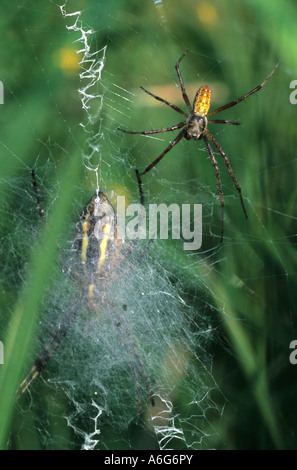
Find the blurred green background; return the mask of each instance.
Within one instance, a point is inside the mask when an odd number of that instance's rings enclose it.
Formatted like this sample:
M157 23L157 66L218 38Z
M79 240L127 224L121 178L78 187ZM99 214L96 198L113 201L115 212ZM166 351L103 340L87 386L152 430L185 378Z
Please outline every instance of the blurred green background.
M174 67L177 60L186 49L190 51L181 64L182 75L191 101L200 84L208 83L213 90L212 107L217 107L244 94L262 82L280 59L280 66L263 89L237 106L216 117L241 121L240 127L212 125L211 130L228 156L242 190L248 214L248 221L243 216L238 196L223 162L219 161L225 204L225 241L220 244L220 209L214 172L201 142L180 142L160 164L143 178L146 202L203 203L203 243L200 252L188 254L168 242L168 250L163 246L158 255L166 272L178 277L185 290L195 290L196 297L209 295L209 313L219 333L209 348L213 358L212 373L225 399L224 413L211 424L216 431L212 446L221 449L297 448L295 403L297 368L289 362L291 340L297 339L295 320L296 298L296 178L296 106L290 102L290 82L297 79L296 2L287 0L282 2L259 0L226 1L172 0L156 1L116 0L67 0L66 12L82 11L80 19L85 30L94 30L89 39L92 53L106 47L105 62L97 93L103 96L99 119L93 126L93 131L100 136L99 184L109 193L123 187L135 202L138 194L134 168L144 169L168 144L173 135L165 134L158 140L123 134L117 131L117 127L138 131L172 126L181 120L177 113L146 95L139 89L141 85L180 107L184 107ZM83 87L86 79L80 80L77 50L81 48L79 33L67 28L75 22L73 17L63 17L57 4L46 0L36 7L36 1L14 2L2 1L0 8L0 78L4 86L4 104L0 107L1 234L3 275L1 279L1 314L0 337L4 344L5 364L0 366L1 446L5 448L11 429L13 391L18 383L32 340L33 324L39 320L39 309L46 280L55 270L51 261L56 251L56 241L66 229L75 198L81 206L96 189L95 174L87 171L81 155L86 147L86 134L79 124L86 118L77 89ZM49 249L41 264L42 251L30 254L23 238L23 227L32 219L38 222L30 178L30 168L37 168L44 205L50 208L48 226L52 229L40 237ZM35 441L18 443L17 448L35 448Z

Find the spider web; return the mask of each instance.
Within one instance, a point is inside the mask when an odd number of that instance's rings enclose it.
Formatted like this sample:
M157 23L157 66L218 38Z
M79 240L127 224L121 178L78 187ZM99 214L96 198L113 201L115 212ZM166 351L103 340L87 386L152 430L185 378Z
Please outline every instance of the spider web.
M142 8L129 2L119 6L115 2L90 4L82 10L80 3L69 1L59 4L49 1L41 18L52 18L40 24L31 2L21 6L26 13L22 20L22 33L30 50L34 72L44 86L39 96L47 90L56 121L49 136L40 124L44 118L40 102L31 112L20 89L23 85L13 77L4 84L5 94L9 94L20 115L19 128L30 159L25 159L20 145L12 142L7 129L0 141L10 163L3 174L2 251L6 313L3 319L3 336L9 325L13 295L26 279L31 245L38 241L40 226L47 224L47 220L40 220L36 205L36 195L30 181L30 169L35 168L41 203L48 214L61 189L58 175L64 161L71 158L75 148L79 149L81 161L81 178L74 183L76 190L72 202L71 217L65 238L57 240L60 250L53 278L49 282L43 296L40 319L35 326L35 340L28 352L24 374L40 353L63 316L75 309L75 320L46 368L17 403L9 442L10 448L115 449L202 449L214 447L221 439L218 431L227 399L221 391L216 374L221 352L230 354L230 343L234 348L233 353L244 361L232 322L236 324L238 338L245 342L240 327L246 324L249 331L262 331L263 325L246 316L245 300L258 306L256 279L282 276L284 289L289 292L293 267L287 261L280 246L283 235L271 232L269 216L295 220L293 215L260 198L253 198L248 188L260 169L256 168L250 173L248 184L241 184L249 215L256 230L252 232L242 215L237 193L221 165L222 181L226 209L224 246L220 242L220 211L215 178L206 150L197 142L182 142L153 170L142 178L146 206L153 203L203 204L203 245L199 252L184 252L182 240L155 240L149 244L147 240L131 245L125 242L126 258L117 270L108 264L109 282L102 285L99 311L92 317L79 293L67 275L71 261L70 249L75 223L86 201L97 190L105 190L115 207L117 194L124 195L129 203L139 199L135 168L144 167L160 154L172 139L171 135L148 137L123 135L117 132L117 127L139 130L160 128L180 122L172 109L160 117L161 110L136 88L136 83L180 106L181 100L173 65L184 50L190 48L196 59L181 67L189 97L194 96L200 82L205 84L221 66L213 53L201 54L171 29L173 8L161 1L151 3L147 31L157 20L156 35L149 54L143 54L141 63L133 61L133 50L144 46L138 37L147 34L136 24ZM223 148L231 148L233 168L240 182L244 181L244 155L233 150L241 148L242 128L231 146L230 141L236 130L218 128L215 134ZM154 57L167 35L173 50L171 70L154 68ZM255 247L268 239L278 265L277 275L265 270L265 258ZM57 39L43 51L38 48L38 27L47 32L47 21L57 32ZM215 108L230 98L228 88L221 79L213 84ZM259 179L263 182L277 170L293 163L289 155L278 167L262 169ZM235 111L234 120L252 121L254 112L247 106ZM243 250L250 263L257 266L257 273L246 270L241 254ZM57 85L63 71L68 82L67 89ZM46 61L52 59L61 75L53 73ZM275 64L267 59L263 81ZM252 76L248 90L236 89L238 96L257 85ZM163 76L171 84L155 88ZM159 74L151 85L150 67ZM196 68L197 56L203 65L198 77ZM126 53L121 46L121 35L126 37ZM230 268L233 258L240 260L234 269ZM155 405L150 403L148 387L153 394ZM228 340L222 332L222 323L229 334ZM210 10L204 18L215 21ZM25 437L28 431L32 441L27 445ZM99 14L108 19L107 26L99 18ZM119 57L111 52L115 47L119 50ZM294 296L289 294L290 303L294 306ZM121 73L116 65L122 59ZM11 227L5 226L9 214ZM271 435L277 440L271 423ZM263 413L263 421L271 419Z

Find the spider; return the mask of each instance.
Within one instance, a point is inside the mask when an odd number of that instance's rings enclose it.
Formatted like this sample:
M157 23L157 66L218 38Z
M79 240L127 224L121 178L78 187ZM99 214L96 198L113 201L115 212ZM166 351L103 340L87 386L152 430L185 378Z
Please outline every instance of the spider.
M211 97L211 89L207 84L200 87L197 92L194 99L193 106L191 106L183 81L180 70L180 62L189 51L185 51L176 64L175 67L178 77L183 98L189 112L188 114L175 105L141 87L142 90L157 100L169 106L187 119L171 127L161 129L144 131L129 131L119 128L120 131L131 134L136 134L149 135L173 131L182 129L175 138L161 154L149 165L140 173L136 168L136 173L139 186L142 187L141 177L148 172L161 161L161 160L183 137L188 140L192 139L197 140L203 139L205 145L215 172L218 191L221 207L221 241L223 240L224 224L224 201L220 177L219 168L214 153L209 141L213 144L223 159L239 195L243 212L247 219L247 215L242 196L241 188L235 176L231 166L229 160L224 151L213 135L209 131L207 127L208 123L239 125L241 122L232 121L221 119L208 119L209 116L213 115L232 107L258 91L262 88L272 75L278 66L278 62L266 79L259 85L252 90L241 97L209 112Z
M134 248L133 244L125 254L121 250L121 238L117 237L118 224L115 211L107 196L104 192L100 191L95 193L85 206L79 217L74 234L71 251L72 255L71 262L67 267L78 287L82 302L88 312L98 315L104 300L102 293L109 282L115 281L116 277L120 275L119 268L121 264ZM18 398L27 390L35 379L41 374L67 334L77 316L78 302L75 302L74 307L64 312L57 326L53 330L48 341L40 355L36 359L29 372L18 388ZM119 312L115 308L113 321L119 332L123 346L129 356L127 360L134 378L136 387L139 417L142 413L142 405L139 373L141 374L152 406L156 405L144 363L139 353L132 333L129 329L123 313ZM34 169L31 174L39 214L42 218L46 214L42 207ZM143 202L142 188L139 186L140 198Z

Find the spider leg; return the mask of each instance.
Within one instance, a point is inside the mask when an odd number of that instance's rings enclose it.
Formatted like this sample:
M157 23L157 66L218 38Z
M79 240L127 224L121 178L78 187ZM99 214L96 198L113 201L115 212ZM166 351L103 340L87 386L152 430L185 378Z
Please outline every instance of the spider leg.
M211 120L208 120L208 123L216 123L225 124L240 125L241 123L236 121L232 121L220 119L215 119Z
M164 150L160 156L156 159L147 167L145 169L141 174L138 169L135 170L138 183L140 198L140 202L144 207L144 202L143 187L141 177L143 175L149 171L167 154L182 138L185 134L185 130L183 129L177 136L171 144Z
M19 393L17 397L18 400L22 394L29 388L31 384L36 378L39 375L40 371L39 371L37 366L34 364L29 373L26 377L21 383L18 389Z
M208 116L212 115L213 114L218 113L224 110L234 106L262 88L271 77L279 65L279 62L278 62L266 79L259 85L252 90L241 97L224 105L223 106L216 109L209 113Z
M203 133L202 136L212 164L214 168L216 176L218 190L221 206L221 243L223 240L224 218L224 200L221 185L219 170L219 168L212 149L209 142L207 138Z
M18 398L29 388L31 384L44 369L60 344L62 340L66 335L74 317L72 314L65 318L65 322L61 326L56 328L48 343L40 355L36 360L30 371L24 380L23 380L18 389L19 393Z
M169 106L175 110L179 113L187 117L187 114L181 109L175 105L156 95L155 95L141 86L140 88L145 92L156 99L156 100L160 101L165 104Z
M193 112L188 96L186 92L186 91L181 74L179 66L180 63L183 58L189 51L187 51L189 50L185 51L176 64L175 67L178 77L180 84L181 89L183 98L191 114Z
M139 177L143 175L149 171L166 155L184 136L186 132L184 128L177 136L161 154L161 155L154 160L150 165L146 167L144 171L140 173L138 172L137 178L139 179Z
M241 188L236 178L232 169L228 158L221 147L212 134L207 130L205 132L207 136L211 141L214 145L224 160L225 163L230 174L234 184L238 192L243 210L245 217L248 218L246 210L244 204L241 191Z
M141 205L145 206L144 205L144 200L143 187L142 183L138 169L135 170L138 183L139 192L140 196L140 201Z
M139 417L141 417L142 413L142 408L141 391L140 384L139 380L138 373L131 359L128 359L132 374L134 377L136 390L137 394L138 410Z
M37 203L37 206L39 211L39 215L42 216L44 215L44 210L42 207L39 192L37 183L35 175L35 171L33 168L31 171L32 182L34 190Z
M129 131L119 128L116 129L129 134L135 134L148 135L162 133L172 131L174 131L181 128L182 127L186 124L186 121L183 121L178 124L168 128L159 129L155 130L143 131Z

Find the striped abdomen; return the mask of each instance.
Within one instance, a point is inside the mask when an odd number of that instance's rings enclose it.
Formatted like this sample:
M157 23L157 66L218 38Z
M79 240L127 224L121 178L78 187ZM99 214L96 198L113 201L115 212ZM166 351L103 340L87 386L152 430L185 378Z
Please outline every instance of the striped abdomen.
M209 86L208 85L204 85L199 88L199 89L196 94L193 105L194 112L195 114L199 114L203 116L206 116L208 112L210 106L211 94L211 90Z

